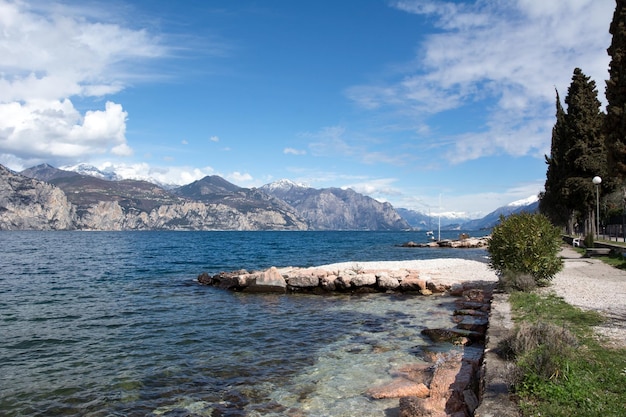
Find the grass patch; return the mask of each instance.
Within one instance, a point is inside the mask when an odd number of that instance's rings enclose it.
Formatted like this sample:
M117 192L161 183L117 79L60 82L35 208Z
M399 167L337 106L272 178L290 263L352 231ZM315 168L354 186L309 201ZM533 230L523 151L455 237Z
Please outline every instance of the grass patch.
M605 263L619 269L626 270L626 258L620 253L613 251L607 256L600 256L594 257L600 260ZM573 249L580 254L584 256L586 249L578 247L574 247ZM619 243L620 247L626 245L622 243ZM615 245L617 242L607 242Z
M561 298L554 295L542 295L518 292L511 294L510 301L517 329L516 333L508 343L518 367L515 386L523 416L571 416L590 417L623 416L626 409L626 349L607 349L597 340L591 327L604 322L600 313L583 311L564 302Z
M608 264L614 267L619 269L626 270L626 258L620 254L614 253L612 253L608 256L603 256L599 257L603 262Z

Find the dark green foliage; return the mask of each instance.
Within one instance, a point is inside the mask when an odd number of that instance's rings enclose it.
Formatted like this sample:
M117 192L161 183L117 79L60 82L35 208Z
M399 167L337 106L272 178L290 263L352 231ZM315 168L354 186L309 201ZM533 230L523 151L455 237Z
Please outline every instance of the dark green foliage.
M566 114L562 107L559 95L557 90L556 95L556 122L552 130L551 153L545 156L546 164L548 165L545 186L545 190L540 196L539 206L540 212L547 216L554 224L564 226L568 223L572 210L568 208L563 193L563 184L567 176L567 165L565 162L565 156L567 149L565 142L568 135L565 120Z
M562 109L557 92L557 104L556 121L552 135L551 154L545 158L548 166L545 188L540 205L540 210L556 225L567 226L570 233L576 216L580 216L580 221L584 221L588 231L594 224L595 187L592 182L592 178L597 175L603 178L602 191L610 189L613 185L608 177L607 162L607 154L603 135L604 115L601 111L595 82L585 75L580 69L576 67L565 101L567 105L567 113Z
M624 69L626 64L626 0L616 0L616 7L609 30L612 35L612 42L607 51L611 58L609 69L609 80L606 81L607 115L605 126L607 148L609 149L609 165L611 174L626 179L626 73Z
M491 258L490 267L497 271L500 275L511 272L531 275L537 284L544 285L553 278L555 274L562 269L563 263L558 254L561 243L561 234L559 229L551 224L545 215L524 213L514 214L505 219L502 215L499 223L493 230L488 248Z

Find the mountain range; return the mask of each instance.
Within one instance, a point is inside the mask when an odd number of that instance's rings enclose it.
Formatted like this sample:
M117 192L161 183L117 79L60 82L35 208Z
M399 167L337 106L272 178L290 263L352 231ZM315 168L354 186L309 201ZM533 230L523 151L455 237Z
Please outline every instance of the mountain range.
M87 230L376 230L432 230L431 224L440 225L442 229L473 230L492 227L498 220L500 214L511 214L512 208L499 209L482 219L474 220L459 218L433 218L416 211L394 208L390 203L383 203L349 189L332 188L316 189L287 180L282 180L253 189L239 187L214 174L179 188L145 181L122 179L115 172L103 172L84 164L61 170L45 163L16 173L0 165L0 229ZM535 210L531 204L514 206L520 210Z

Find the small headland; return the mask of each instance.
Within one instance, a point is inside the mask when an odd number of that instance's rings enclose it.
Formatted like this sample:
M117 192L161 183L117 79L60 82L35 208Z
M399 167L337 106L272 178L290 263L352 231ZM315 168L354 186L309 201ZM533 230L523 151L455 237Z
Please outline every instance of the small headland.
M418 296L430 296L445 295L455 297L450 326L445 328L425 328L421 332L425 342L416 356L416 363L389 370L391 382L373 387L363 394L375 399L399 399L398 415L402 417L445 415L460 417L472 417L481 400L482 392L483 358L492 297L497 278L482 262L453 259L445 260L392 263L395 265L423 265L421 269L407 267L391 268L372 268L373 263L338 264L311 268L280 268L273 267L263 271L244 271L223 272L213 275L205 273L198 275L198 283L227 290L253 293L310 294L331 294L406 293Z
M465 234L461 234L458 239L453 239L435 240L424 243L417 243L412 241L406 242L400 245L402 247L410 247L421 248L425 247L436 248L483 248L487 247L489 240L489 236L481 237L471 237Z

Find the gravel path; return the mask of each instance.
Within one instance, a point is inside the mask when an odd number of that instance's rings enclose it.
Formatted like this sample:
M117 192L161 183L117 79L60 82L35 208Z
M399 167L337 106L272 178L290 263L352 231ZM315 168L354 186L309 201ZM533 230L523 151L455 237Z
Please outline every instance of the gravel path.
M564 259L564 269L555 276L550 287L545 288L542 292L551 292L561 297L568 303L586 310L597 310L607 317L607 322L596 329L599 334L608 338L607 344L626 348L626 271L610 266L597 259L589 258L584 258L577 252L569 247L563 247L560 254Z

